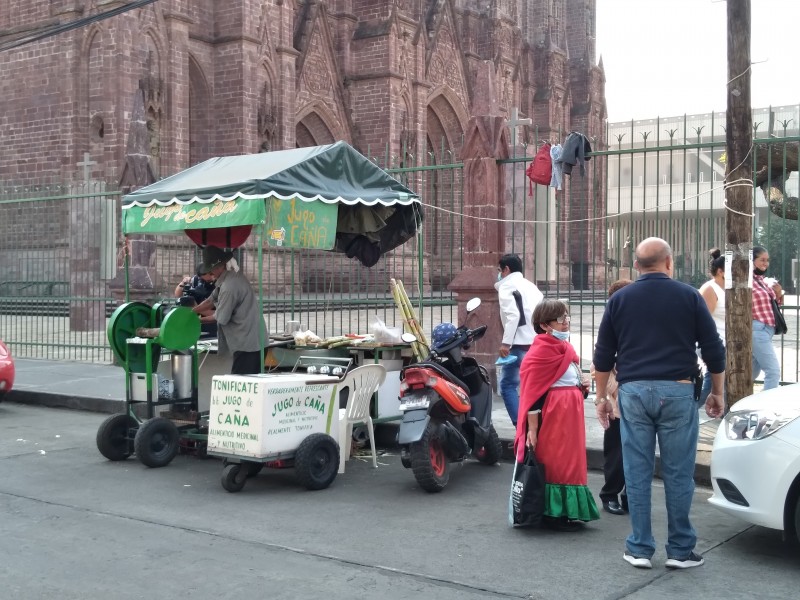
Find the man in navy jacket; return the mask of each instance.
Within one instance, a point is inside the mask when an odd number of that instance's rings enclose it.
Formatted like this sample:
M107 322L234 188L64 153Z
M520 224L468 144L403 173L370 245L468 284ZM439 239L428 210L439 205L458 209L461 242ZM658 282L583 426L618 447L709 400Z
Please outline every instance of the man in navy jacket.
M651 485L654 472L655 441L657 437L662 467L668 521L667 568L688 568L703 565L703 557L695 553L696 533L689 518L694 486L693 477L699 427L693 380L697 373L697 344L712 377L712 390L705 404L707 414L712 417L722 416L725 351L705 302L694 288L672 279L673 263L671 247L661 238L648 238L637 246L635 268L641 273L637 281L620 290L609 299L600 325L593 361L596 369L597 413L602 426L607 427L611 406L606 397L607 376L616 365L624 467L632 532L627 538L624 560L637 568L651 568L655 545L651 527Z

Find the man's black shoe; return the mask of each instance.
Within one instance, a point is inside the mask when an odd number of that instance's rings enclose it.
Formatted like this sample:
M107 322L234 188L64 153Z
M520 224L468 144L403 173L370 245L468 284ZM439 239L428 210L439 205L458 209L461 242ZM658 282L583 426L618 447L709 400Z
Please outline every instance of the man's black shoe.
M613 500L607 502L603 502L603 507L605 511L611 514L618 515L624 515L626 512L618 502Z

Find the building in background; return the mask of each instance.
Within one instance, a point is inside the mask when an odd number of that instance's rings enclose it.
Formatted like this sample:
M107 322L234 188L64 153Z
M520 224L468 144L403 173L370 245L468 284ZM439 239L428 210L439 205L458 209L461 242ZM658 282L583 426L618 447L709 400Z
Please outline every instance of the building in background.
M707 279L708 249L715 247L724 249L726 225L725 194L726 152L726 112L717 112L653 119L608 123L608 150L620 152L608 155L607 230L607 261L613 278L630 276L635 245L648 236L661 236L671 243L675 257L676 277L697 286ZM778 152L774 160L779 163L783 145L782 138L796 138L800 133L800 105L753 109L754 140L774 140L763 143ZM766 238L771 227L780 227L784 220L769 210L764 191L769 188L772 195L778 190L790 197L798 197L798 173L792 168L783 169L782 164L773 164L775 175L763 186L754 186L755 200L754 232ZM792 256L787 256L787 267L775 264L772 274L785 281L788 289L793 288L789 281L798 277L796 273L790 274L792 258L797 258L792 249ZM776 240L770 253L780 253L783 240ZM788 242L796 246L796 233L792 233ZM789 221L792 232L796 231L796 221Z

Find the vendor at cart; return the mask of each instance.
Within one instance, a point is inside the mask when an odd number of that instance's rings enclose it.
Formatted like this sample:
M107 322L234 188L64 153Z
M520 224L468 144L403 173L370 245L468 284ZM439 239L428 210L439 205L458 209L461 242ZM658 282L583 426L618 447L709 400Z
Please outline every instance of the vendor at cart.
M203 250L203 260L200 270L212 277L215 282L215 289L208 298L191 309L202 316L213 309L213 316L218 326L219 354L233 354L232 374L239 375L261 373L261 349L269 341L264 319L259 306L258 298L246 276L241 272L232 252L208 245ZM201 316L201 321L210 317Z

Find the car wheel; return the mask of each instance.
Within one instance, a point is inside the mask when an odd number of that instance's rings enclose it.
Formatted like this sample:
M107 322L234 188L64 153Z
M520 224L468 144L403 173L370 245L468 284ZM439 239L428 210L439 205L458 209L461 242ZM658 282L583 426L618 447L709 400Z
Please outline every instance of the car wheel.
M794 538L791 542L797 546L800 546L800 495L799 493L795 503L794 512Z

